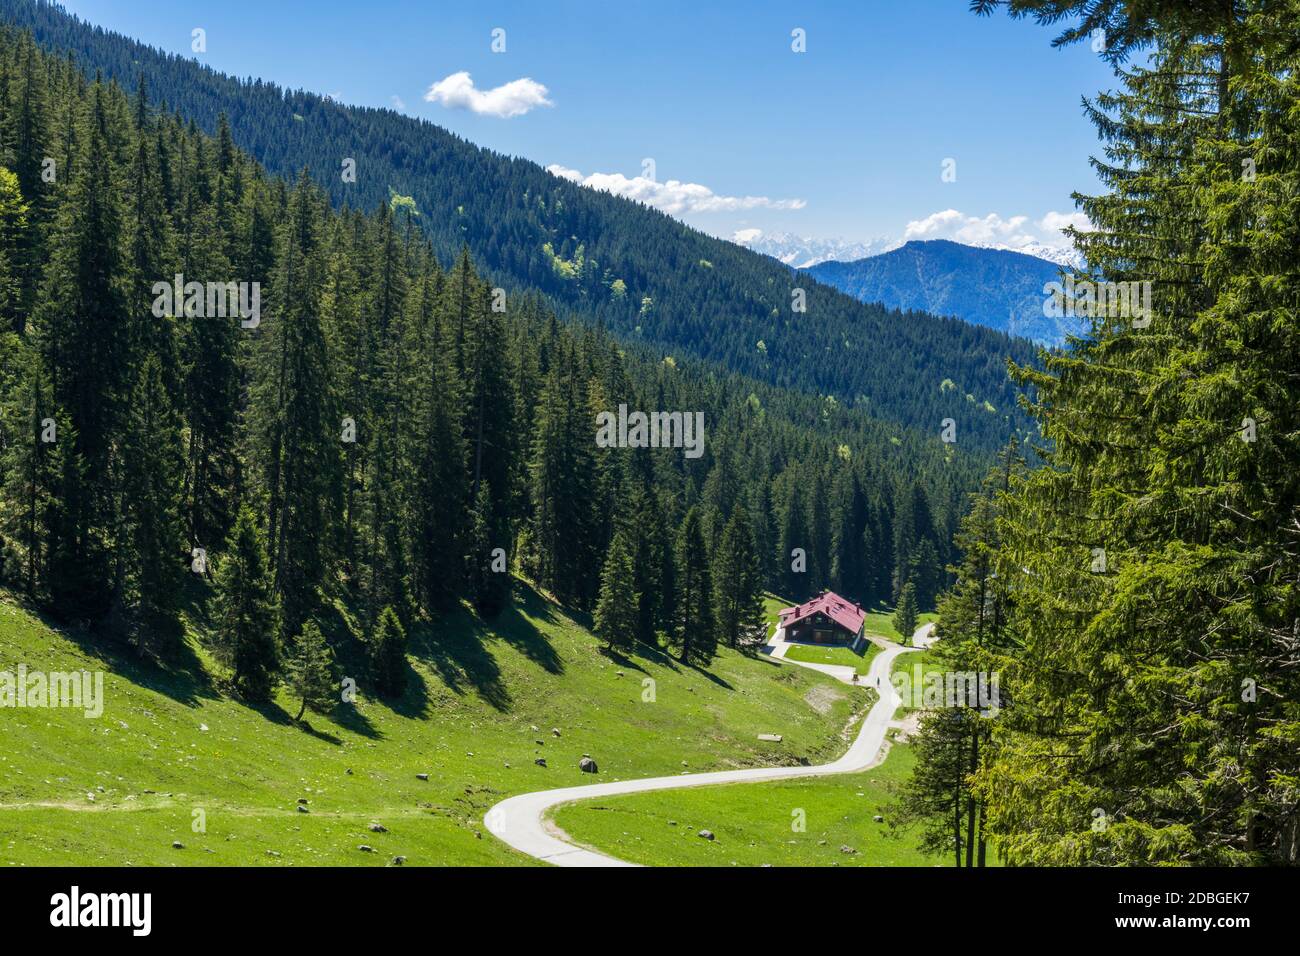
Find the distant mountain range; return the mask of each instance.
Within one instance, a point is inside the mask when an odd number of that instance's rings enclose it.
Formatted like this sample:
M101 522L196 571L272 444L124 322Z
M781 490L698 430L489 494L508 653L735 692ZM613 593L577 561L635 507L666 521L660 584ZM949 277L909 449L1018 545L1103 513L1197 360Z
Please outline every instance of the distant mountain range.
M757 228L738 230L731 238L736 244L771 257L793 268L806 269L826 261L849 262L890 252L901 247L905 240L879 237L862 241L833 237L807 237L784 232L767 233ZM1082 259L1074 249L1033 242L1016 247L993 243L970 243L962 244L976 248L1002 250L1017 252L1076 268L1082 266Z
M822 261L804 270L819 281L869 303L881 303L890 308L949 316L1049 345L1061 345L1067 335L1083 330L1079 319L1044 316L1044 284L1057 280L1062 263L1014 251L975 247L946 240L911 241L891 251L850 262Z
M899 246L899 241L885 238L857 241L835 238L802 237L784 232L766 233L757 228L737 231L733 236L733 241L744 247L771 257L793 268L804 269L828 260L851 261L887 252Z

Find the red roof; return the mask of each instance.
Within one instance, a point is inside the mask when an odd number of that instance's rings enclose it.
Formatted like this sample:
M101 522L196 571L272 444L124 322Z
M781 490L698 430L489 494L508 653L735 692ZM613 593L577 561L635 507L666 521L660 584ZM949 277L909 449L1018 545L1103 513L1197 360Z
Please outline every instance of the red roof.
M860 630L867 614L855 603L827 590L815 598L801 605L784 609L779 612L781 627L787 627L797 623L819 612L854 634Z

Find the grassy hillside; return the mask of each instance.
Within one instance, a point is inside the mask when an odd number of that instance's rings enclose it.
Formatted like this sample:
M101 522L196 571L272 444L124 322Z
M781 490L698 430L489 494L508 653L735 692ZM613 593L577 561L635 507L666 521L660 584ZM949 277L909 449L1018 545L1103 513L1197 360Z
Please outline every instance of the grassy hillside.
M861 774L757 784L743 784L644 794L564 805L555 811L554 821L575 840L631 861L649 865L778 866L931 866L947 862L918 851L914 834L891 830L888 806L911 771L915 757L906 745L895 745L882 765ZM716 837L711 842L697 835L707 829ZM806 825L802 832L793 828L800 817Z
M204 651L191 636L188 657L165 671L107 651L77 635L56 632L6 596L0 598L0 670L104 670L104 714L95 720L69 709L4 709L0 714L0 864L383 865L402 855L409 865L530 862L482 831L482 814L507 794L600 780L832 758L845 746L841 735L859 700L833 681L812 672L724 650L707 673L662 657L608 658L583 626L526 589L518 605L489 626L464 611L412 635L411 685L405 697L390 704L361 696L355 706L340 705L330 719L311 715L309 731L291 723L292 700L257 711L223 694ZM584 753L598 761L599 776L582 775L576 764ZM756 740L764 731L784 735L780 745ZM198 810L206 816L206 833L192 830ZM653 681L653 700L643 700L647 680Z

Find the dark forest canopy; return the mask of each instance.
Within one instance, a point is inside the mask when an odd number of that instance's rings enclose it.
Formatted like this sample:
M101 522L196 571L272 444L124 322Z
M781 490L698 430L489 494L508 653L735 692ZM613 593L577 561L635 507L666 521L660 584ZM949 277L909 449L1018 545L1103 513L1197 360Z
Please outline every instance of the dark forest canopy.
M66 620L87 622L129 636L143 652L160 652L179 639L183 597L216 588L214 609L241 687L267 692L267 668L328 605L341 601L368 632L391 607L402 625L467 600L489 615L508 601L512 570L579 610L595 609L612 541L621 541L609 580L632 575L638 638L682 644L682 655L707 657L708 641L694 632L721 606L729 640L752 638L757 591L765 586L795 600L826 586L865 601L890 600L910 581L928 606L941 586L962 496L983 470L983 457L824 396L789 390L637 341L624 345L596 326L561 322L541 294L496 294L466 250L445 265L404 204L380 202L373 211L335 210L305 171L292 184L268 174L237 147L224 120L211 138L181 114L156 108L146 81L131 92L40 51L26 33L0 32L0 396L0 575ZM704 413L708 438L700 458L676 449L600 448L596 414L620 406ZM679 572L716 563L729 571L686 578L690 599L704 616L678 617Z

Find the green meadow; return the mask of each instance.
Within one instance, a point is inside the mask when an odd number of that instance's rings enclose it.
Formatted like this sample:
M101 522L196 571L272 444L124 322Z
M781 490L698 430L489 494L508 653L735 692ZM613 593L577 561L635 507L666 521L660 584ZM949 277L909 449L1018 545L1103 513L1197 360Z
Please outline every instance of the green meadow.
M912 866L948 865L946 860L920 852L914 833L890 827L891 804L914 764L914 755L907 745L893 745L882 765L862 773L757 784L738 784L642 794L574 803L557 808L552 818L573 840L630 861L647 865L738 866ZM713 841L700 836L701 829L713 833Z
M406 694L386 702L361 694L326 717L309 713L304 726L292 722L298 703L283 695L269 707L250 707L231 696L197 634L188 634L183 656L161 668L78 633L55 630L10 597L0 594L0 671L103 671L105 704L102 716L88 719L80 710L0 708L0 865L393 865L526 864L533 862L485 833L481 817L495 802L511 794L596 781L835 759L847 745L849 727L866 706L865 697L818 673L724 649L706 671L653 651L628 657L605 652L585 626L521 584L515 605L489 624L463 610L412 631ZM577 762L586 753L598 762L598 775L581 774ZM758 741L759 733L781 734L781 743Z

